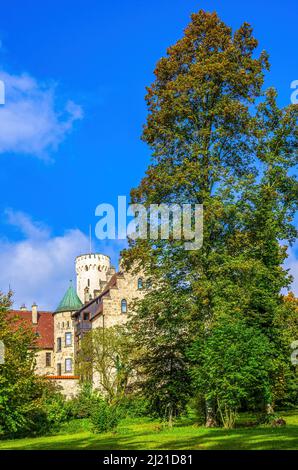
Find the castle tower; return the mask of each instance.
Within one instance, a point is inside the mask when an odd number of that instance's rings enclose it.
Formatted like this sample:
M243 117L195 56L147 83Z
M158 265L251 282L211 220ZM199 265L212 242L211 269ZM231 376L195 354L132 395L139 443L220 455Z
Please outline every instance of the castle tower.
M54 313L54 343L56 376L74 376L75 351L75 334L74 321L72 317L73 313L82 307L82 303L78 297L71 283L59 305Z
M94 298L102 289L103 285L107 282L111 267L110 257L108 256L96 253L91 253L78 256L75 261L77 278L77 294L83 304Z

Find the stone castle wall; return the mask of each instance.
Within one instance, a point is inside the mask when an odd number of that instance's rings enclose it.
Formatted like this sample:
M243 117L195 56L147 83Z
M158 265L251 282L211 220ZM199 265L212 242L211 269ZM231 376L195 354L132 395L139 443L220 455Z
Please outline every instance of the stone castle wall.
M127 320L128 316L134 313L134 301L140 299L145 294L143 289L138 289L138 279L143 276L139 275L133 275L129 273L126 273L117 277L117 286L110 288L109 295L103 298L104 326L109 327L125 323ZM92 329L99 327L103 327L103 316L100 315L92 321ZM121 303L124 298L127 302L127 313L121 313Z
M36 365L35 371L37 375L51 375L55 373L55 359L54 354L52 349L43 349L38 351L37 351L35 355ZM49 366L46 365L46 353L50 354L51 360L51 365Z
M75 361L74 346L75 334L74 321L72 318L72 312L62 312L54 314L54 345L55 367L55 375L60 375L59 373L58 364L61 364L61 374L71 376L74 374L74 365ZM66 359L71 359L72 363L72 371L66 371ZM66 333L71 333L71 344L67 346L66 339ZM58 344L58 338L61 338L61 348L59 351Z
M134 302L143 297L144 293L144 289L138 289L138 279L141 278L143 279L142 275L133 275L125 272L123 275L117 275L117 283L115 287L110 288L109 295L102 297L103 309L103 314L98 315L92 322L92 330L99 328L107 328L123 324L128 320L129 316L134 314ZM98 371L93 371L93 385L94 389L100 390L100 377ZM127 302L127 312L122 314L121 307L121 303L124 298Z
M74 398L78 393L79 391L79 377L75 376L69 377L49 376L50 377L46 377L50 380L54 380L56 385L58 386L60 392L68 399Z
M74 396L78 393L79 385L79 378L74 376L77 345L75 341L76 337L76 320L72 319L73 312L54 312L54 349L52 353L51 367L46 367L46 350L38 352L36 360L38 373L45 375L56 382L61 387L61 391L66 397L70 398ZM144 286L140 290L139 279L143 278L143 284L146 284L141 273L137 275L125 272L116 275L116 283L99 299L102 303L102 313L93 319L91 323L92 329L100 327L108 328L117 325L124 324L127 320L134 312L134 302L144 296ZM84 305L85 301L85 289L88 287L91 294L95 291L102 291L105 287L113 272L108 256L97 254L80 255L76 260L77 284L77 293ZM122 313L121 303L124 299L127 303L127 311ZM95 388L98 388L98 376L94 373L93 381ZM67 345L66 334L71 335L71 342ZM58 347L58 338L61 338L61 348ZM71 361L71 370L66 367Z

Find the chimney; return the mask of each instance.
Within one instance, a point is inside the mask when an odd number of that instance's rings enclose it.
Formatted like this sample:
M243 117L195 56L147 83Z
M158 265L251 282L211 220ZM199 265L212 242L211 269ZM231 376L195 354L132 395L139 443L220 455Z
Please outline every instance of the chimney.
M33 324L37 324L38 322L38 316L37 305L34 301L34 304L32 306L32 322Z
M27 309L25 304L22 304L20 308L20 311L26 311Z

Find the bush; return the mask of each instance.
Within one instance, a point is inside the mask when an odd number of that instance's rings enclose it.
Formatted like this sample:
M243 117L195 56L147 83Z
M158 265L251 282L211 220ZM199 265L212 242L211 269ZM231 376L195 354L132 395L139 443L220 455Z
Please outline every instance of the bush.
M52 398L47 400L43 402L43 409L46 413L48 422L50 426L55 427L68 420L70 416L70 412L68 406L68 404L64 396L60 394L55 394Z
M92 432L97 433L101 433L116 430L120 417L117 407L110 405L103 399L99 399L92 405L91 416Z
M67 407L67 403L64 397L60 393L56 393L49 398L46 393L42 398L35 401L33 406L24 411L22 418L22 423L18 427L18 428L10 432L2 433L2 437L7 438L18 438L22 437L46 435L58 430L61 424L67 420L70 416Z
M26 424L23 429L19 431L15 437L38 436L47 434L51 431L52 425L48 419L47 411L41 406L37 405L35 409L27 413L26 418Z
M0 421L0 438L17 438L31 436L36 436L48 434L56 430L60 424L68 419L69 415L67 408L65 399L54 385L45 381L40 379L40 396L36 397L31 403L26 402L16 407L9 413L2 413L2 416L6 416L4 426Z
M21 431L20 430L17 437L45 435L57 431L62 423L69 419L70 415L65 397L57 390L50 386L49 387L45 386L44 392L42 398L35 403L35 407L27 412L25 416L25 423Z
M74 398L68 402L68 407L71 417L77 419L81 419L88 418L91 416L91 412L93 405L98 401L98 395L94 392L93 392L91 383L83 383L81 385L79 394Z
M257 422L257 424L262 425L268 425L274 427L276 427L285 426L286 424L285 420L275 413L272 413L268 414L262 413L259 418Z
M130 417L132 418L145 417L150 415L148 402L145 398L141 397L130 396L126 396L126 397L122 399L118 407L118 411L121 417Z

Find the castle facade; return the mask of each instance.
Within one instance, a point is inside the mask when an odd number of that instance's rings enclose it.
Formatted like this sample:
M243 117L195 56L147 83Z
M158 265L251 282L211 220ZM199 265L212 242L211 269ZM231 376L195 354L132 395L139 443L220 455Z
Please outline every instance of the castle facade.
M31 310L27 310L23 305L19 310L12 310L11 315L18 317L34 330L37 338L36 345L36 373L56 382L61 387L61 391L69 398L76 395L78 389L79 377L75 375L75 362L81 339L86 332L99 327L103 328L125 323L131 311L134 300L142 297L144 281L142 276L129 273L122 269L117 273L108 256L97 253L89 253L77 257L75 261L76 275L76 290L71 282L65 294L54 312L39 311L37 305L33 304ZM97 381L95 375L93 381L95 388Z

